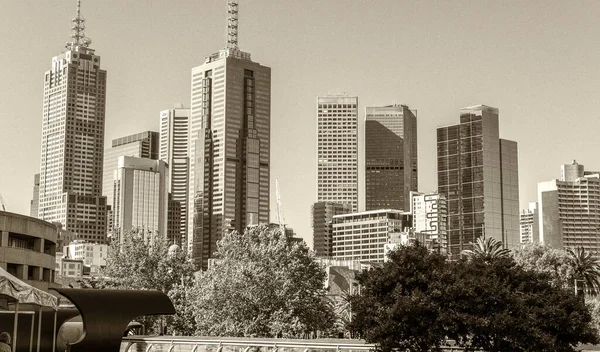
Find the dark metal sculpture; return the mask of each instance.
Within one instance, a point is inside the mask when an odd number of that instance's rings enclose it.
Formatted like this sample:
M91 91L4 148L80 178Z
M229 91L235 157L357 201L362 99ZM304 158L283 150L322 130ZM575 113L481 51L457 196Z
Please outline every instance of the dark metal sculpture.
M119 352L123 336L129 322L138 316L151 315L175 314L175 310L169 298L163 293L159 291L75 289L60 288L54 290L68 299L77 307L82 318L84 333L80 340L70 345L70 352Z

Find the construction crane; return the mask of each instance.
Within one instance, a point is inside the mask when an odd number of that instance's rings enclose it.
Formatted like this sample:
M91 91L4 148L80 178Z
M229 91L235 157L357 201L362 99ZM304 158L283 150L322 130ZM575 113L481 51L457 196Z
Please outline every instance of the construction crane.
M0 195L0 206L2 207L2 211L6 211L5 204L4 200L1 194Z
M279 186L279 180L277 176L276 179L276 193L277 209L277 213L278 221L280 228L285 235L285 222L282 204L281 200L281 196Z

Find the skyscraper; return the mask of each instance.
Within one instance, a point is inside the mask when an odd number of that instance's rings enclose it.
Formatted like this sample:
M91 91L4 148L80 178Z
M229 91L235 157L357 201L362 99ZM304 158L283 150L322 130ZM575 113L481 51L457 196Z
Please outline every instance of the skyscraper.
M107 197L107 205L113 206L113 192L114 174L118 167L118 160L120 156L127 156L157 160L159 152L159 132L145 131L138 133L118 138L112 140L112 147L105 149L104 153L103 174L103 187L102 192L103 196Z
M468 248L481 236L490 237L503 242L506 247L513 248L519 244L518 165L517 143L499 138L498 109L482 105L478 105L460 109L460 124L437 128L438 184L438 192L446 196L448 204L448 243L450 253L454 256L460 255L463 250Z
M249 53L241 51L238 46L238 3L232 0L228 4L228 38L226 47L218 52L207 57L203 64L192 69L189 154L190 160L190 190L188 202L188 249L195 261L205 269L223 232L233 230L242 231L248 226L269 222L270 135L271 101L271 69L252 61Z
M157 234L167 240L168 218L168 169L164 161L122 156L118 160L118 167L115 173L113 214L114 218L114 234L122 243L124 232L134 229L139 229L146 233Z
M358 97L340 96L317 97L317 202L334 202L342 204L350 204L352 212L358 212Z
M102 178L106 88L106 71L100 68L100 57L90 48L91 40L84 35L85 22L78 2L77 15L72 21L72 39L66 46L67 51L53 58L51 69L45 73L44 82L43 112L38 217L49 222L60 222L66 230L76 233L77 238L104 243L106 235L106 197L102 196Z
M407 211L411 208L410 192L418 190L417 128L416 110L410 110L406 105L392 105L381 107L366 107L365 130L365 181L366 210L385 209L401 209Z
M573 247L582 247L596 256L600 256L600 172L585 171L584 166L574 161L572 164L561 165L561 179L538 183L538 209L539 241L550 245L556 248Z
M187 217L188 195L189 191L188 184L189 160L188 155L189 133L189 123L190 109L183 108L183 106L179 106L172 109L164 110L160 112L160 159L166 162L169 166L169 177L170 181L169 190L172 196L172 200L180 203L179 206L180 211L179 238L178 242L187 245L186 239L187 235Z

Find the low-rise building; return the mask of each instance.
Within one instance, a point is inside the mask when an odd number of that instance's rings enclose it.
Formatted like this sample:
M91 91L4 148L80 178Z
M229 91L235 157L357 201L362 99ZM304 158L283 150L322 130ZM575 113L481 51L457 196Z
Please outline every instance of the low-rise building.
M402 232L406 228L412 226L412 217L411 213L398 210L386 209L384 210L374 210L363 212L338 215L333 217L333 258L344 260L358 260L362 262L383 262L385 258L384 249L384 245L390 242L391 237Z
M91 243L86 241L81 241L75 240L63 249L66 257L73 260L80 260L85 266L90 268L90 273L95 274L106 265L106 259L108 255L108 245Z
M12 275L37 288L47 290L53 286L55 274L55 263L57 232L56 226L49 222L28 216L8 212L0 211L0 266Z

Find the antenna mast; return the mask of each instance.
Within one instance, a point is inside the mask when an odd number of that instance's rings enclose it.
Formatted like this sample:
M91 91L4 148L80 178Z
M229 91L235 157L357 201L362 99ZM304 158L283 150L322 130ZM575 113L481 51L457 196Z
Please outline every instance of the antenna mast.
M227 38L227 48L238 49L238 4L237 0L228 0L228 15Z
M71 41L66 44L67 49L73 50L80 47L87 48L91 43L91 39L85 36L85 20L80 11L81 7L81 0L77 0L77 12L76 17L71 20Z

